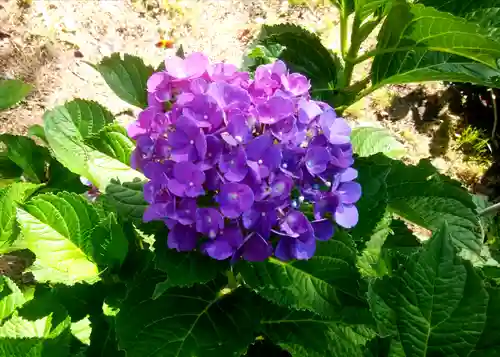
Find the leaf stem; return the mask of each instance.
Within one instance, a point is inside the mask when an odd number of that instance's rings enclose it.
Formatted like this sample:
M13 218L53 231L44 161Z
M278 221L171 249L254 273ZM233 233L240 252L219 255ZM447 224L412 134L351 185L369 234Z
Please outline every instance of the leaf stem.
M348 50L347 48L348 24L348 16L347 9L346 0L342 0L341 4L340 15L340 40L341 54L344 59L346 58Z
M492 130L491 139L494 143L495 142L495 138L498 122L498 116L496 100L496 95L493 88L490 88L492 100L494 116L494 121Z

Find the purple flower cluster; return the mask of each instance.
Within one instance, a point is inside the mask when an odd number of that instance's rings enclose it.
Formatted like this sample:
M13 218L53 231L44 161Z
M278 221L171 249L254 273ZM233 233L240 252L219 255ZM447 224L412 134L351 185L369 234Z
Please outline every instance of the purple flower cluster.
M311 100L309 94L310 84L307 78L297 73L289 73L282 61L258 67L252 80L248 72L240 72L234 65L223 63L212 64L202 53L194 53L183 59L176 57L165 60L165 70L152 75L147 82L148 106L128 129L129 135L138 142L132 158L133 167L142 170L149 180L144 189L144 196L149 205L144 215L144 221L163 220L169 228L168 246L179 251L199 250L217 260L242 258L251 261L262 261L273 254L281 260L308 259L314 255L317 240L329 240L333 234L335 221L340 227L351 228L358 222L358 213L354 204L361 196L361 187L355 181L358 173L352 168L353 158L349 125L326 103Z

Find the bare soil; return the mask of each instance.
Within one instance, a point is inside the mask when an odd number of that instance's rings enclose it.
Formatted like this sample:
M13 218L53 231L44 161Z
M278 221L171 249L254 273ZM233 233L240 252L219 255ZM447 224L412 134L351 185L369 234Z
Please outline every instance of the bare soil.
M287 1L273 0L88 0L7 0L0 0L0 78L18 78L34 85L34 90L18 107L0 113L0 132L25 133L30 124L41 123L44 111L75 97L95 100L106 106L115 114L131 108L111 92L97 72L84 62L97 62L103 57L115 52L129 53L140 56L148 63L156 66L166 56L174 52L154 47L161 33L183 46L186 52L203 51L213 59L240 64L249 42L258 32L261 25L286 22L302 25L321 34L326 46L333 49L338 48L337 11L330 6L290 6ZM478 182L486 167L466 160L454 143L454 133L460 119L450 113L442 100L447 90L440 83L431 83L424 85L395 86L380 90L348 109L346 113L353 125L366 125L387 127L409 150L405 160L414 163L423 158L429 158L440 171L455 177L470 187Z

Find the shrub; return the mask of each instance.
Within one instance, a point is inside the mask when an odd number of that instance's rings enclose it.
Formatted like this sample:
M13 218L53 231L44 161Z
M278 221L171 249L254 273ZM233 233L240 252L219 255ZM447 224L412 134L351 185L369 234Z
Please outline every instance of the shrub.
M307 75L313 75L311 92L319 85L313 74L321 68L304 61L304 75L289 73L282 61L258 68L252 77L228 64L210 65L202 54L170 58L157 72L134 56L113 54L94 65L117 96L143 110L127 131L116 123L113 114L96 102L76 99L45 112L43 126L29 129L36 138L3 134L1 174L13 181L0 190L0 241L3 254L29 249L36 257L29 269L35 281L20 283L4 275L0 282L0 354L7 356L251 356L255 355L336 356L494 356L500 346L496 316L500 292L497 285L498 266L484 241L492 221L481 215L495 210L469 193L459 183L439 174L427 160L413 167L398 160L403 148L386 132L375 127L350 130L329 104L309 98ZM408 228L418 226L433 232L431 238L423 242Z

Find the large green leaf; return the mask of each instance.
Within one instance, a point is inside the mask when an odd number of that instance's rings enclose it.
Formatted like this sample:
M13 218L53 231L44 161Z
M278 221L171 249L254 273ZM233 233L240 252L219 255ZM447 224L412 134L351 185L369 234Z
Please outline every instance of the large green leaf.
M92 66L101 74L108 85L121 99L135 106L143 108L147 106L147 88L146 84L148 79L153 73L153 67L145 65L143 61L138 57L126 54L121 58L119 53L113 53L110 57L106 57L99 63Z
M128 357L166 357L170 356L181 357L201 357L240 356L254 339L254 333L258 325L260 316L251 292L241 288L234 291L221 290L224 286L216 282L203 285L196 285L190 288L171 288L156 300L150 299L157 280L150 278L132 290L122 305L116 319L116 331L120 347L125 350Z
M358 357L362 355L362 347L368 339L374 336L374 332L369 329L362 327L349 327L338 322L323 318L313 313L301 311L293 311L267 303L262 306L265 314L261 321L263 333L267 336L275 343L292 353L293 356L301 357L310 356L327 356L334 357L338 356L349 357ZM362 333L367 333L364 337Z
M377 87L385 84L442 80L460 82L470 82L493 87L500 86L499 60L500 56L500 42L490 39L487 34L483 33L478 25L445 12L441 12L431 7L426 7L422 5L410 5L404 1L398 0L392 7L379 34L376 54L372 68L372 82Z
M114 122L114 115L98 103L97 102L80 99L75 99L64 104L64 106L68 112L71 119L83 138L86 139L92 135L99 133L105 126Z
M133 182L125 182L121 184L116 181L111 182L106 188L106 196L109 202L111 202L115 207L120 215L124 218L138 221L142 221L144 212L148 205L144 199L143 188L145 181L137 180Z
M101 221L91 232L91 242L93 249L93 257L99 266L115 267L119 267L124 261L127 255L128 249L128 241L123 231L114 214L109 214L108 217Z
M18 203L22 202L41 186L40 185L18 182L20 183L14 183L5 188L0 189L0 253L8 251L10 245L17 237L19 230L15 220L16 214L16 208Z
M0 328L0 357L64 357L68 356L70 348L70 333L69 329L70 323L69 318L57 324L56 325L50 315L34 321L26 320L15 314L12 318L5 322Z
M500 0L448 0L444 1L438 0L417 0L416 2L423 4L427 6L431 6L439 10L451 13L458 16L464 16L468 14L472 13L476 11L485 10L491 8L500 7Z
M11 315L14 311L25 303L31 298L30 293L23 294L23 293L15 283L9 278L5 276L0 276L0 321L2 321Z
M214 279L225 270L229 268L226 262L214 260L197 252L178 252L167 247L166 240L166 233L164 231L156 236L155 249L155 265L157 269L166 273L168 277L166 281L160 283L156 286L153 297L156 298L163 294L167 289L178 286L187 287L197 284L206 283Z
M111 180L118 179L122 182L133 181L135 178L144 179L144 176L121 162L105 154L86 145L83 137L74 123L70 112L63 106L59 106L52 110L45 113L44 118L45 130L49 144L56 158L60 162L71 171L81 176L85 177L95 184L99 189L104 190Z
M109 156L118 160L126 165L130 165L130 156L135 146L134 142L128 137L125 128L118 124L113 124L105 127L94 136L87 141L92 147Z
M446 220L453 244L460 249L464 248L480 255L482 243L482 237L480 224L475 205L470 195L458 182L440 174L428 161L422 161L416 166L406 165L399 161L392 161L390 171L387 177L387 187L389 198L389 209L409 221L431 230L437 230Z
M369 240L378 224L382 219L387 209L388 197L386 183L386 178L390 170L390 164L385 160L377 160L373 158L356 158L354 167L358 170L358 181L362 188L362 195L360 199L356 204L359 214L359 222L352 230L351 234L355 241L365 241Z
M305 309L326 317L352 319L362 318L364 305L363 299L359 295L359 288L362 283L356 265L356 252L352 240L345 232L339 231L328 242L318 242L317 251L312 259L305 261L297 261L283 262L275 258L270 258L264 262L252 263L241 263L238 268L243 277L245 282L261 296L278 304L298 309ZM356 305L359 316L349 316L352 305Z
M115 320L114 318L102 315L95 315L90 318L91 322L92 332L90 336L90 341L91 343L87 351L86 357L124 357L126 352L118 350L118 343L116 339L115 326Z
M482 281L469 263L460 259L454 252L448 227L444 224L428 243L424 250L413 257L405 269L400 269L395 275L374 282L374 291L394 314L391 317L395 323L395 329L403 346L406 356L468 356L476 344L485 326L488 296Z
M361 157L367 157L378 153L382 153L391 158L400 158L406 154L406 150L402 144L386 129L373 127L357 127L352 130L351 137L354 153Z
M6 109L16 104L27 96L30 91L32 90L32 86L24 83L18 80L0 80L0 110Z
M65 193L60 193L56 195L50 194L39 195L17 210L17 217L26 247L36 254L37 260L35 264L36 268L33 272L38 281L49 281L54 283L58 282L72 284L82 281L93 283L99 279L97 265L94 261L93 256L95 250L91 233L99 223L99 218L95 209L82 197L75 194Z
M494 357L500 355L500 319L497 318L500 311L500 288L489 288L488 291L489 299L488 304L486 324L482 334L473 352L469 357Z
M71 324L70 328L72 335L85 345L89 345L90 343L90 338L92 330L90 321L87 317Z
M263 26L257 42L267 47L271 47L278 44L286 48L280 52L279 59L284 60L292 72L299 72L307 76L311 81L314 89L333 89L337 81L337 72L339 69L339 63L333 56L321 43L320 39L314 34L298 26L289 24L281 24L272 26Z
M2 134L0 137L0 142L2 142L6 145L8 158L23 170L24 175L30 180L37 183L45 181L46 176L45 171L46 164L49 160L50 155L47 149L38 145L31 139L27 137L8 134Z
M354 0L355 6L355 11L361 22L362 22L371 16L377 14L382 11L392 3L392 0Z

